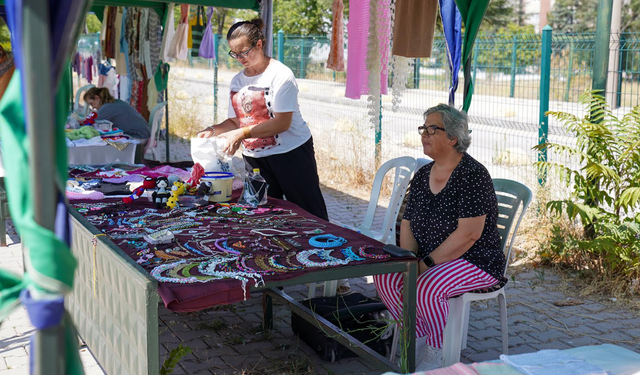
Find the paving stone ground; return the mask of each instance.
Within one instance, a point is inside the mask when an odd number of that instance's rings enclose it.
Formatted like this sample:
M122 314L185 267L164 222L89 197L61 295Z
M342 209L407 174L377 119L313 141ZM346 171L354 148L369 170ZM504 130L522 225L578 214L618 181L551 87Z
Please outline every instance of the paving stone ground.
M259 330L261 319L261 296L257 292L246 302L193 313L179 314L160 308L160 355L162 361L170 350L181 344L189 346L193 352L181 361L173 374L241 375L306 374L377 375L383 372L358 358L343 359L332 363L321 360L313 350L294 335L290 327L290 312L282 306L274 305L274 330L266 334ZM572 297L558 291L560 277L552 271L530 269L525 266L511 267L510 273L515 275L506 287L509 319L509 354L532 352L543 349L566 349L579 346L612 343L640 353L640 312L627 310L610 303L604 304L586 300L584 305L557 307L552 302ZM500 328L497 301L473 304L470 316L467 347L462 353L462 362L470 362L496 359L501 353ZM33 329L23 308L18 308L0 327L0 375L28 374L28 341ZM357 224L366 209L366 201L328 188L323 188L331 219L352 225ZM18 236L9 225L8 234L8 247L1 248L0 267L22 273L22 251ZM87 374L105 374L86 346L79 351ZM375 291L370 277L351 280L352 288L368 296L374 296ZM309 288L303 285L284 289L298 299L303 299Z

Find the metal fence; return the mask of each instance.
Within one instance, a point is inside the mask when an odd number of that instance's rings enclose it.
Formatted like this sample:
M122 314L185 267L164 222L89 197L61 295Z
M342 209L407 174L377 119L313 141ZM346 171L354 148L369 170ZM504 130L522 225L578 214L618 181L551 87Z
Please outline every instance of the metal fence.
M534 186L538 177L533 165L538 156L531 148L539 143L538 127L541 120L541 108L585 115L578 101L580 94L591 88L595 38L595 33L575 34L550 33L550 69L547 76L541 76L541 68L543 36L539 34L479 34L474 47L472 73L475 85L475 94L469 111L473 142L468 152L485 164L495 177L515 178ZM274 38L273 55L291 68L298 80L301 111L314 133L316 148L352 163L375 167L375 127L367 107L367 96L355 101L344 97L346 76L344 72L333 72L325 67L330 43L326 36L305 37L280 34ZM381 162L400 155L423 156L417 126L421 124L423 111L428 107L448 100L449 74L443 35L435 35L432 56L424 59L415 59L398 110L392 111L391 95L383 95L379 104L382 109ZM616 113L623 114L640 103L640 33L624 33L612 36L610 59L608 98ZM572 145L575 139L558 124L549 119L548 127L549 141ZM228 45L222 39L219 44L219 69L237 72L242 67L227 55ZM228 83L222 82L218 85L218 101L221 107L226 107L228 99ZM456 105L461 107L464 78L460 72ZM548 160L570 164L575 161L561 159L560 155L548 154ZM548 95L541 95L541 87L549 87ZM226 114L226 108L217 108L219 114ZM548 103L541 103L540 98L548 98Z

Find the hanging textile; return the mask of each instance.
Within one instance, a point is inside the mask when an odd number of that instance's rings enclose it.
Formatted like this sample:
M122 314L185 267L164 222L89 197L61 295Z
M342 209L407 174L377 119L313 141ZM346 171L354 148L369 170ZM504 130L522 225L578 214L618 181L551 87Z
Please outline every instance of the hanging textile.
M463 39L463 46L462 61L464 68L464 98L463 111L468 111L473 93L473 84L471 76L472 53L473 47L480 25L488 7L489 0L457 0L456 2L465 26L465 33Z
M354 99L359 99L361 95L366 93L368 89L368 77L369 73L366 66L366 60L369 32L369 0L351 0L350 7L349 21L347 26L348 30L348 50L346 89L345 96Z
M0 99L1 99L10 81L15 69L14 62L12 54L6 52L0 44Z
M332 26L331 42L329 56L327 62L327 68L337 71L344 71L344 41L343 18L343 13L344 7L343 0L334 0L332 7L333 17Z
M150 56L148 73L150 78L155 74L155 70L162 59L160 54L161 50L162 36L161 20L159 15L154 11L150 11L148 18L148 30L149 46Z
M163 30L164 30L163 34L161 50L161 59L166 62L174 61L174 59L168 56L169 46L170 46L175 34L174 15L174 11L175 3L168 3L168 11L165 18Z
M207 19L207 23L202 37L202 41L198 52L198 56L203 58L214 59L218 58L215 55L214 40L212 28L212 23L211 23L214 10L213 7L209 7L208 12Z
M188 50L187 43L189 27L188 23L189 9L189 4L181 4L181 18L175 33L175 35L170 45L168 53L168 57L182 60L186 60Z
M191 57L198 57L200 46L202 41L205 28L204 15L205 17L204 6L198 6L196 10L196 16L192 23L190 21L191 31L191 42L190 46L191 50Z
M264 23L263 34L265 38L265 44L263 48L264 53L271 58L273 55L273 0L262 0L260 10L260 16Z
M103 50L104 58L115 58L116 19L117 13L117 7L110 6L105 8L107 14L105 32L106 34L104 39Z
M115 60L116 65L115 67L117 75L127 75L126 57L122 50L123 20L123 8L119 7L118 6L117 11L115 25Z
M439 0L440 10L445 39L448 64L451 77L451 82L449 88L449 105L455 106L455 95L458 85L458 74L460 66L462 41L461 24L461 15L456 5L454 0Z
M395 9L395 13L393 51L394 55L419 58L431 56L432 47L436 21L438 4L437 0L396 0Z

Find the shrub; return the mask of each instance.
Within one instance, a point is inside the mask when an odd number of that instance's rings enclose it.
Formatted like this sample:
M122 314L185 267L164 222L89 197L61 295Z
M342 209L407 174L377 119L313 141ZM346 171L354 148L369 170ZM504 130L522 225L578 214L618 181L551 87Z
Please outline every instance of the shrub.
M568 199L549 201L546 206L549 213L569 219L569 223L578 223L584 231L563 230L557 223L550 242L543 246L541 254L544 260L570 262L587 257L589 262L582 262L582 268L591 268L610 276L624 275L628 277L637 277L640 273L640 181L640 105L620 119L613 115L602 96L588 92L581 95L580 102L587 107L587 114L582 118L563 112L548 112L550 116L557 119L576 136L576 147L549 143L533 147L537 150L548 149L578 161L575 165L566 165L544 161L536 163L541 173L555 172L572 192Z

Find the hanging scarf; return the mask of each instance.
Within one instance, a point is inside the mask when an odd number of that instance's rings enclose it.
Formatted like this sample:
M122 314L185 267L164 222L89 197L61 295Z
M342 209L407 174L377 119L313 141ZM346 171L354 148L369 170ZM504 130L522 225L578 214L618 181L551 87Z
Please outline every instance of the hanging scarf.
M344 71L344 53L343 20L343 11L344 7L343 0L334 0L332 8L333 14L332 28L331 43L329 55L327 62L327 68L337 71Z

